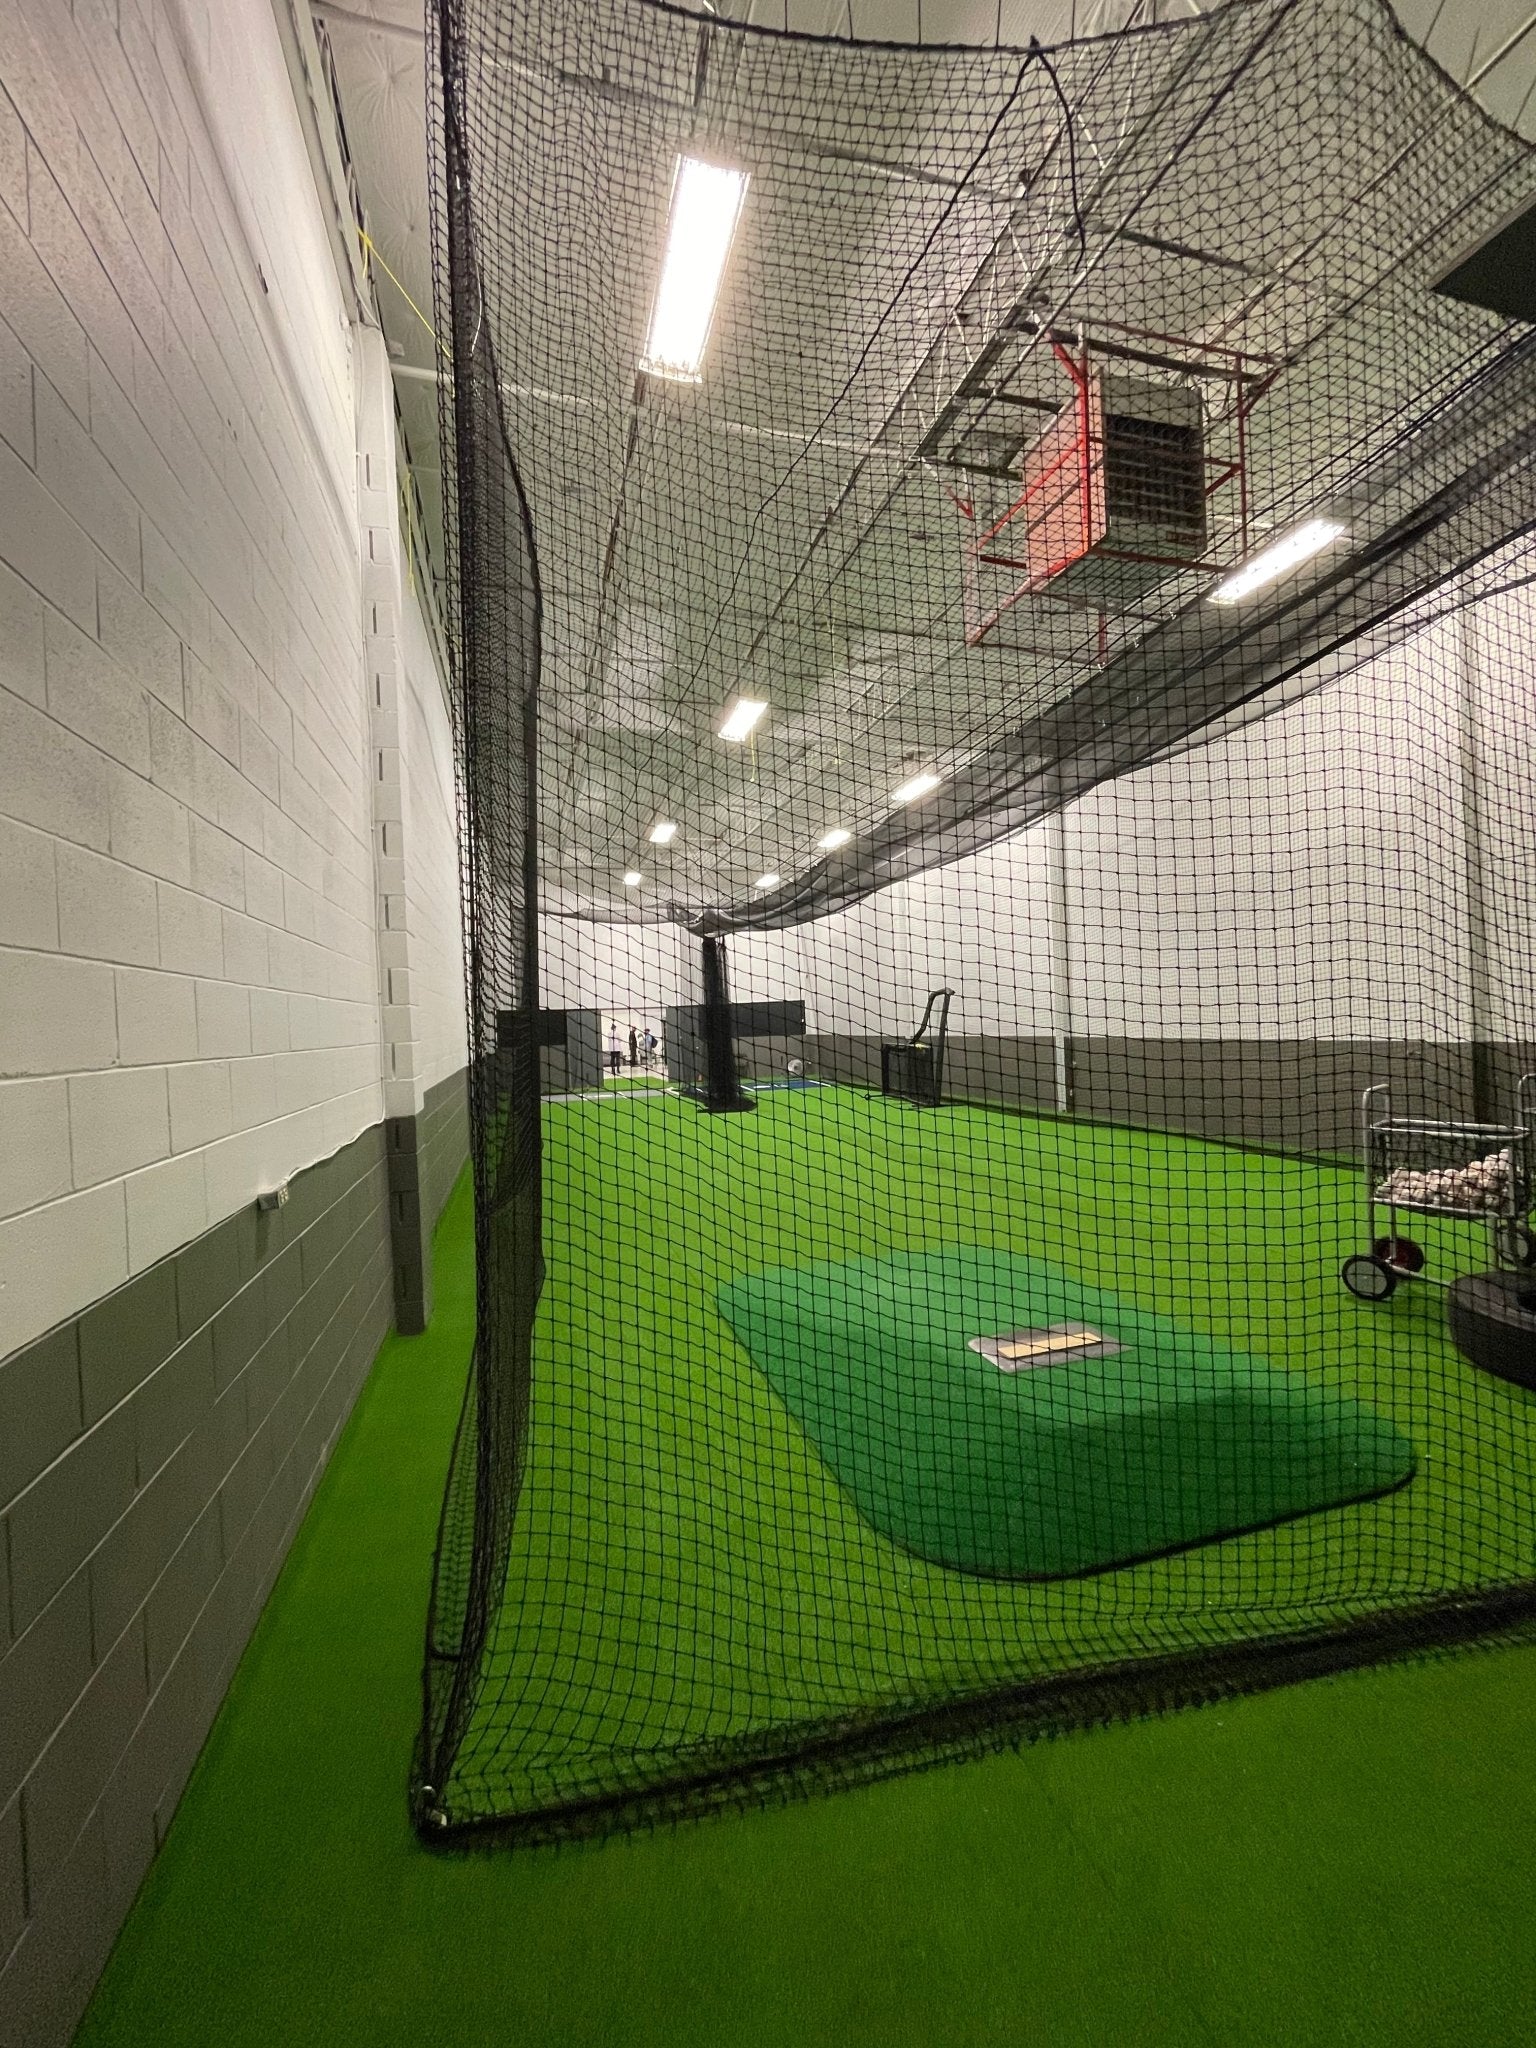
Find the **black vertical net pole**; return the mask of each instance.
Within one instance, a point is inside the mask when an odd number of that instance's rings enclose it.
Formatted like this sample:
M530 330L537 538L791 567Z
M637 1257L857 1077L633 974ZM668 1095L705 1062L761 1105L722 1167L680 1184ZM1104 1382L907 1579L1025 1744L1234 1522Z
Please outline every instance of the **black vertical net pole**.
M741 1083L736 1060L725 943L723 937L713 936L702 941L702 992L701 1031L705 1079L703 1106L710 1111L752 1110L756 1105Z

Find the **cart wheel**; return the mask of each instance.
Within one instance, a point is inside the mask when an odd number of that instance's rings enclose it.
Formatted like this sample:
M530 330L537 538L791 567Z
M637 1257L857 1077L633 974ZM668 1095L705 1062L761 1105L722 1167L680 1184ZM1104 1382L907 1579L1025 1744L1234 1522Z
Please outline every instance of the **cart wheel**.
M1525 1223L1518 1221L1505 1221L1498 1224L1496 1231L1496 1243L1499 1256L1510 1265L1527 1268L1536 1265L1536 1237Z
M1341 1277L1347 1289L1359 1299L1375 1302L1387 1300L1396 1288L1399 1276L1385 1260L1374 1255L1353 1255L1342 1264Z
M1414 1275L1423 1271L1426 1261L1425 1253L1414 1240L1402 1236L1378 1238L1373 1245L1372 1256L1391 1267L1400 1275Z

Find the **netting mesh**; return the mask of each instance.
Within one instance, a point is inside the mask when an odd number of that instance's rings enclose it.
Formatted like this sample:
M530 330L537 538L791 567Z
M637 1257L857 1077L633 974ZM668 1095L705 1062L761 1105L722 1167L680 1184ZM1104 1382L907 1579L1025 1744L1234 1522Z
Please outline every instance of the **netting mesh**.
M415 1808L424 1827L556 1835L862 1773L1519 1620L1536 1582L1532 1180L1533 701L1536 367L1527 331L1434 292L1433 280L1536 190L1536 161L1405 42L1376 0L1242 0L1194 20L1029 51L892 47L760 31L632 0L435 0L436 252L465 839L479 1303L476 1357L439 1539Z

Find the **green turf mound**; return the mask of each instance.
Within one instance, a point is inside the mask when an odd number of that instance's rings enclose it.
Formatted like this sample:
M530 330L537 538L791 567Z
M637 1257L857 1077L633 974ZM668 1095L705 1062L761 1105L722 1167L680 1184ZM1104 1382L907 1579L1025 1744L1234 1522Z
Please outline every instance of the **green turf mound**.
M1130 1561L1386 1491L1412 1476L1413 1448L1392 1425L1356 1401L1198 1335L1039 1263L992 1249L962 1248L765 1272L729 1283L718 1295L723 1314L870 1525L920 1556L971 1572L1052 1578ZM1113 1356L1081 1357L1008 1374L967 1346L970 1338L1065 1323L1088 1324L1123 1347Z

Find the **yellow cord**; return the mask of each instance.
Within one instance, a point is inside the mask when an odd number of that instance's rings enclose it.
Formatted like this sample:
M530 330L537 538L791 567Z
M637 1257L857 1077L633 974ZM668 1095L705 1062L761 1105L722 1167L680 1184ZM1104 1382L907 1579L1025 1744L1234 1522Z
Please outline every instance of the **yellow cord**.
M365 229L359 226L357 230L361 241L370 258L376 261L433 341L435 346L444 358L448 360L449 352L437 335L435 328L390 266Z

